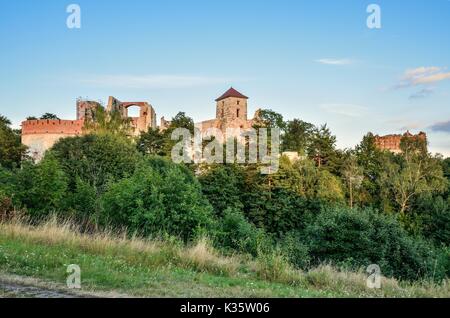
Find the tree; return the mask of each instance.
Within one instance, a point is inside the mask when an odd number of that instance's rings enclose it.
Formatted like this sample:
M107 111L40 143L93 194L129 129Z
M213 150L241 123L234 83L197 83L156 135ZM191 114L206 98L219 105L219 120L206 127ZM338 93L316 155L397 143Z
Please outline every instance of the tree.
M362 182L361 193L361 200L363 204L379 205L381 200L380 195L381 190L379 181L384 165L384 161L388 159L385 158L393 155L387 152L383 152L375 145L375 136L371 133L369 133L364 136L360 144L355 147L355 154L357 159L357 163L362 169L364 177Z
M69 179L69 190L75 191L78 178L93 187L99 195L105 191L108 182L116 181L133 173L137 163L141 160L141 156L135 147L128 138L119 135L103 134L99 135L93 134L61 139L49 150L59 162Z
M336 145L336 136L332 135L330 130L326 124L314 129L310 146L308 150L308 154L310 158L316 161L318 167L326 166L331 164L332 160L336 158L335 143Z
M356 269L363 267L367 268L367 264L377 264L381 267L382 273L388 277L394 277L414 280L421 277L429 277L434 274L439 278L443 278L445 270L443 264L436 261L436 253L431 245L417 238L410 237L394 216L381 214L371 209L352 209L340 207L331 207L323 209L320 213L300 234L303 238L303 242L307 244L314 264L319 264L328 261L338 265L342 265Z
M42 120L57 120L59 119L57 115L50 113L46 113L44 114L39 118Z
M157 155L162 156L166 155L164 149L164 145L165 141L164 134L158 130L153 128L149 128L147 132L143 133L138 137L137 142L137 148L141 153L151 155Z
M306 154L307 149L309 148L314 130L314 125L297 119L293 119L292 121L288 121L286 125L286 130L283 136L282 143L282 151L295 151L301 154Z
M170 122L170 126L163 132L164 140L165 140L164 145L162 152L169 156L173 148L178 141L176 140L172 140L171 137L174 130L178 128L183 128L188 129L192 136L195 128L194 122L192 118L187 116L184 112L179 112Z
M287 157L282 157L280 161L280 166L278 172L273 175L273 180L274 186L285 188L296 193L302 197L309 199L317 199L329 202L342 202L344 198L344 194L340 180L328 171L317 167L314 161L309 159L301 160L292 163Z
M254 128L278 128L283 131L286 127L286 123L284 122L283 117L282 115L274 111L270 110L263 109L258 111L257 115L254 120L254 125L253 123Z
M443 165L444 175L449 181L450 179L450 158L445 158L447 159L443 160Z
M194 122L192 118L187 116L185 112L180 112L169 122L171 123L167 130L165 131L169 131L171 133L174 129L179 128L185 128L189 130L192 134L194 131Z
M349 204L350 208L353 208L354 200L354 193L360 189L364 177L363 173L363 169L358 165L356 155L349 153L343 167L343 176L348 188L349 196Z
M24 207L35 217L46 215L51 212L58 212L63 205L63 200L67 192L67 178L59 163L52 155L48 154L42 161L37 164L29 162L24 163L22 169L16 171L13 181L13 199L16 205Z
M202 186L203 193L214 208L216 215L222 217L225 210L229 208L239 210L243 209L243 205L241 201L242 183L242 173L239 168L233 165L217 165L209 168L208 171L200 176L199 180Z
M143 160L132 176L123 179L109 186L108 190L102 198L103 208L101 215L103 222L118 226L126 226L129 231L135 231L140 234L156 236L162 234L177 236L187 241L192 239L203 230L210 228L213 222L212 213L212 208L202 194L200 184L193 177L187 178L185 168L180 165L174 164L167 160L163 171L155 169L155 165L151 162L155 158L148 158ZM156 166L161 166L160 158L156 158Z
M29 116L25 119L28 120L38 120L38 118L34 116Z
M25 155L27 150L26 146L22 145L21 140L20 131L14 130L10 127L11 121L5 117L0 115L0 166L2 166L10 169L19 165L22 159Z
M411 144L405 143L403 149L403 153L396 157L397 162L390 160L386 162L385 170L382 174L380 179L381 185L385 192L392 197L399 207L400 214L402 215L408 210L411 200L422 194L431 193L443 193L447 188L447 181L443 174L442 167L438 158L432 157L421 148L417 148L411 147Z

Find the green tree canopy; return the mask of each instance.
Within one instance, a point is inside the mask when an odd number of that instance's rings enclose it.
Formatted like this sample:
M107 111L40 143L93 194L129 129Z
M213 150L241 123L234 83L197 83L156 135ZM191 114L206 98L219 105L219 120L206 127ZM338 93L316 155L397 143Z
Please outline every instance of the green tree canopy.
M43 114L40 118L42 120L58 120L59 118L58 116L52 113L47 113Z
M120 136L108 134L96 135L98 134L91 134L81 136L62 139L53 146L50 151L59 162L69 179L69 189L75 190L78 178L95 188L98 194L103 193L109 181L116 181L132 174L137 164L141 159L140 155L133 144L126 138Z
M310 146L315 126L311 124L298 119L293 119L292 121L288 121L286 125L286 130L283 136L282 141L282 151L295 151L301 154L306 154L307 150Z
M14 167L19 166L22 159L25 155L28 148L21 144L21 138L20 131L15 130L11 128L11 121L5 117L0 115L0 166L2 166L10 169Z

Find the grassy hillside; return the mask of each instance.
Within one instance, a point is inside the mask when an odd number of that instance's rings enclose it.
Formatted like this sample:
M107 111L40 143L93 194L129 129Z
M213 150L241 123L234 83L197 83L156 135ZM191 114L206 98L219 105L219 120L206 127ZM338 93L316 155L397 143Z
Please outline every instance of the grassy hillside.
M0 272L36 278L64 286L67 276L66 269L69 264L80 265L82 278L82 290L89 292L111 292L136 296L165 297L450 297L450 286L448 280L439 285L426 282L411 284L383 278L381 290L367 289L366 284L366 274L362 272L357 273L337 271L330 266L324 266L305 272L293 270L278 255L268 255L254 259L241 255L227 256L221 255L210 246L207 239L203 239L190 246L182 246L176 242L144 240L106 232L90 235L80 234L74 226L68 222L61 224L53 220L38 226L30 226L17 221L0 224Z

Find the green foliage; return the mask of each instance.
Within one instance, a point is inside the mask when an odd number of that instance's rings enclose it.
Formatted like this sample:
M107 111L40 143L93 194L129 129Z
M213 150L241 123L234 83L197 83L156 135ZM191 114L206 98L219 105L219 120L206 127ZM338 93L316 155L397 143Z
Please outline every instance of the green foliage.
M336 136L333 135L326 124L314 129L309 149L308 150L308 154L309 158L314 159L318 166L321 167L323 166L330 169L334 168L333 163L335 163L336 156L335 144L336 146Z
M447 181L443 175L443 171L439 159L417 149L406 149L405 147L404 152L401 156L397 156L392 160L385 161L385 166L379 181L382 189L385 201L390 202L395 202L400 214L406 213L410 207L411 201L420 195L433 194L442 194L448 187Z
M131 118L127 118L122 115L119 110L115 109L108 111L103 107L99 105L99 106L92 110L92 118L86 119L83 127L85 131L91 134L104 135L112 135L122 137L130 136L131 132Z
M342 169L342 175L343 179L346 184L347 194L348 194L349 206L352 208L355 202L361 201L360 198L362 184L364 180L363 168L358 164L357 157L351 152L347 152L345 160Z
M179 140L172 140L171 137L174 130L178 128L184 128L189 130L192 136L194 132L194 123L193 119L189 117L183 112L179 112L170 122L170 126L163 132L164 144L162 151L165 155L170 156L172 149Z
M379 150L375 143L375 138L372 133L368 133L363 139L360 144L356 146L355 151L358 165L362 168L363 175L364 177L361 186L359 199L363 205L368 205L378 207L380 207L381 200L380 195L381 190L380 187L380 182L378 182L383 171L383 163L390 154Z
M413 210L414 212L412 217L416 227L414 232L418 232L424 236L434 241L438 245L444 244L450 247L450 202L445 200L441 196L435 197L429 195L425 196L421 196L416 202Z
M300 235L295 230L286 234L280 242L280 248L283 253L287 258L288 261L296 268L304 270L308 269L310 265L311 259L308 246L302 240Z
M110 185L107 191L102 198L103 214L102 212L103 223L110 223L117 226L125 226L131 231L135 231L144 235L154 235L166 233L170 235L178 236L185 240L191 239L203 229L209 227L212 223L212 208L202 194L199 183L192 178L188 179L186 175L186 170L179 166L168 162L163 173L152 167L152 159L146 159L139 167L133 175Z
M217 166L213 166L204 174L199 177L199 180L202 186L203 193L214 208L215 214L218 216L223 216L225 210L229 208L234 209L242 209L243 205L241 201L242 179L242 173L239 168L233 165L219 165Z
M282 157L280 161L280 166L278 171L273 177L273 181L274 185L281 187L296 193L300 196L307 199L338 203L344 201L344 194L342 185L339 179L328 171L317 167L314 161L306 159L307 160L301 160L294 163L290 162L286 157Z
M71 215L82 222L97 222L98 214L100 211L98 205L98 200L99 198L95 188L87 182L77 177L75 188L73 192L68 193L65 202L65 209L73 214Z
M312 223L308 225L302 235L304 242L308 244L311 257L316 264L325 261L331 261L338 264L349 266L353 268L366 267L371 264L378 264L381 268L383 275L413 280L424 277L443 278L444 272L443 264L436 264L435 252L431 246L418 238L414 239L408 235L394 218L380 214L372 210L365 210L341 208L329 208L323 210Z
M447 159L443 160L443 165L444 175L450 182L450 158L445 158Z
M50 113L46 113L44 114L39 118L42 120L57 120L59 119L57 115Z
M164 150L165 138L163 133L158 130L153 128L149 128L147 132L143 133L138 137L137 144L137 148L141 153L151 155L158 155L163 156L167 154Z
M26 208L33 217L40 217L61 209L63 205L63 200L67 190L67 178L58 161L52 155L47 155L40 163L34 164L30 162L25 162L20 170L17 170L13 178L13 199L16 205Z
M276 128L276 127L282 130L286 129L286 124L283 119L282 115L269 109L263 109L258 111L257 115L254 121L254 128Z
M258 229L252 224L247 221L243 213L237 209L229 208L224 211L223 217L220 221L216 236L216 241L219 247L250 254L254 256L258 255L258 250L261 245L265 243L266 238L264 232L260 229Z
M310 146L315 127L311 124L298 119L293 119L292 121L288 121L286 125L286 130L284 134L282 139L282 143L281 147L283 151L295 151L305 156L307 150Z
M19 166L22 159L25 155L27 148L21 144L21 139L20 132L12 129L11 127L11 122L5 117L0 115L0 166L2 166L11 169L11 168Z
M61 140L52 147L51 152L59 162L69 179L69 189L74 192L79 179L94 188L99 195L104 192L109 181L116 181L132 174L141 157L135 147L126 139L122 137L108 134L100 135L91 135L93 134L79 137L67 138Z

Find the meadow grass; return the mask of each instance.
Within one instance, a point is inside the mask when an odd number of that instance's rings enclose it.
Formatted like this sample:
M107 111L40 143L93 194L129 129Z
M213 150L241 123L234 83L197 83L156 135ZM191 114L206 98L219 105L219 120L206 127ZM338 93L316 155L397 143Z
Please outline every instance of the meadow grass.
M449 279L439 284L426 281L410 283L382 277L382 289L369 289L366 285L367 274L362 271L357 272L341 271L329 265L323 265L305 272L292 268L280 254L275 253L262 255L255 259L244 255L224 255L212 247L209 239L204 237L189 245L184 245L174 240L146 239L127 235L126 232L104 231L84 235L73 222L52 218L39 225L31 225L19 219L0 223L0 272L30 277L59 284L63 287L67 276L66 269L69 264L78 264L82 272L82 289L91 292L108 292L133 296L152 297L450 297L450 288Z

